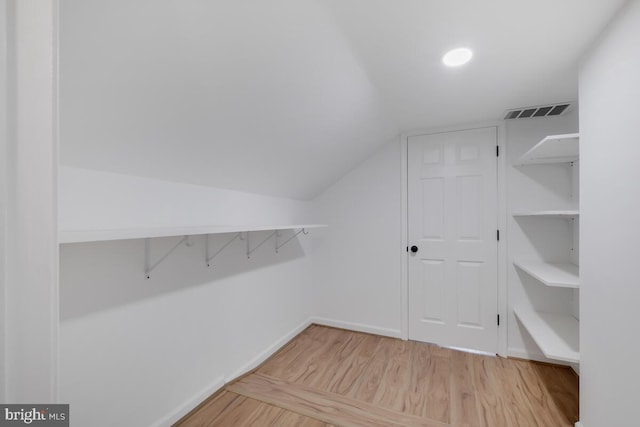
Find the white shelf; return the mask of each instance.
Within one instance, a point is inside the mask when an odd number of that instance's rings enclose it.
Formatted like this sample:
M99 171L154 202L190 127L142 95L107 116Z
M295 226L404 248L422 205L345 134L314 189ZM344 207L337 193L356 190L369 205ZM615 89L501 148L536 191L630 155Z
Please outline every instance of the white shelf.
M564 163L573 162L579 160L579 133L557 135L547 136L541 141L525 153L516 163L519 165Z
M513 215L515 217L540 217L563 218L574 218L579 216L579 210L545 210L543 211L528 211L514 212Z
M59 244L134 239L165 237L229 233L262 231L275 230L308 229L327 227L326 223L306 225L265 225L251 226L225 225L178 227L154 228L116 229L90 230L60 230L58 234Z
M549 263L530 261L523 262L519 261L514 261L514 265L547 286L553 287L570 288L579 288L579 267L573 264L567 263Z
M527 330L547 358L557 360L574 363L579 363L579 322L572 315L541 312L521 308L514 310L516 316Z

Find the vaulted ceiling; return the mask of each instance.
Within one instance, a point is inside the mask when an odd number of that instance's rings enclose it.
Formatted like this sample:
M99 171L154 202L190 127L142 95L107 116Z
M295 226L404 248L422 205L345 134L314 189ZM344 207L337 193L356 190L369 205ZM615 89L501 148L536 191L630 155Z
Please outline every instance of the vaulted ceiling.
M309 200L401 131L498 119L507 108L577 100L577 68L582 55L624 1L542 0L531 1L497 0L478 1L462 0L65 0L60 2L60 80L61 162L67 165ZM444 68L440 58L447 49L466 45L475 51L472 63L457 69Z

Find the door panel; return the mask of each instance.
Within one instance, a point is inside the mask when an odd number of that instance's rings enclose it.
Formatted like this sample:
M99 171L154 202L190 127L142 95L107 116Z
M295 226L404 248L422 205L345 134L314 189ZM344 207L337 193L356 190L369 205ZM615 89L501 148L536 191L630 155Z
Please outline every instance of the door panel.
M444 324L444 298L445 294L444 290L445 280L445 266L443 260L434 260L424 259L422 262L422 295L420 299L423 303L422 321L431 322L435 322L440 324Z
M458 240L473 241L481 241L482 237L482 225L484 222L484 213L482 207L483 188L482 183L482 176L475 175L475 176L456 177L456 205L457 225L456 236Z
M422 234L423 239L437 240L442 241L444 238L444 179L440 178L422 179L423 192L422 190L422 207L424 214L422 220Z
M482 313L481 298L482 286L481 282L482 272L482 263L476 262L469 262L459 261L457 264L456 284L457 300L457 322L458 326L482 327L482 320L481 311Z
M418 245L418 252L409 256L409 338L449 346L492 352L497 350L497 242L496 238L497 220L497 161L495 153L498 135L495 127L410 137L408 143L408 224L409 246Z

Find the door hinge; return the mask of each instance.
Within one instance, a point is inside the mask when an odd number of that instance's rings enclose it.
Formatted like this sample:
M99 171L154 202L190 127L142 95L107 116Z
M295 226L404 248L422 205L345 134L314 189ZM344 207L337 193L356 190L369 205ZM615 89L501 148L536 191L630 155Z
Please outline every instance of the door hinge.
M497 233L497 241L500 241L500 232L498 228Z
M409 250L409 248L407 245L406 247L406 252L410 251Z
M499 157L499 147L497 144L496 149L496 156Z
M497 325L500 326L500 316L501 315L497 314Z

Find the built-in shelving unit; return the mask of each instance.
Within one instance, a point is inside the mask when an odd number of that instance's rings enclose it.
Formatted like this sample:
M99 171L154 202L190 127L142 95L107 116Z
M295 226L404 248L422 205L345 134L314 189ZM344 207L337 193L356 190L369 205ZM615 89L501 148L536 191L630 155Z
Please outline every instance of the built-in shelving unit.
M579 324L578 320L569 314L563 314L542 312L529 309L518 308L513 311L517 317L529 333L540 348L545 356L551 359L574 363L579 363Z
M306 224L304 225L225 225L178 227L93 230L59 230L58 240L60 244L82 243L119 240L140 239L145 239L145 252L144 275L146 279L151 279L151 273L181 245L191 246L190 237L197 235L205 235L206 237L204 261L208 267L212 266L213 261L217 256L237 239L246 241L246 256L248 260L254 252L265 244L269 239L274 238L274 248L276 253L285 245L301 233L307 234L308 230L328 226L324 224ZM161 237L181 237L180 240L154 262L151 259L151 239ZM209 235L227 233L235 234L216 252L210 255L209 240ZM250 232L272 231L256 245L251 245ZM280 238L280 232L294 230L282 242Z
M524 308L520 307L513 310L515 315L547 358L572 363L579 363L579 326L578 313L574 311L565 313L549 312L535 308ZM547 136L530 149L513 164L517 165L544 165L566 163L572 166L579 160L579 133ZM566 288L579 292L579 269L577 265L565 262L549 262L525 260L514 260L513 265L535 279L540 284L552 288ZM579 218L579 209L566 209L562 210L534 210L513 212L513 217L559 218L572 220ZM576 221L573 227L575 245L578 229ZM573 262L578 262L573 253ZM574 172L574 179L578 176Z
M570 134L547 136L537 144L529 150L517 161L516 165L539 164L564 163L573 162L579 159L579 133Z
M514 212L513 215L515 217L538 217L561 218L566 218L571 219L579 216L579 210L541 210L539 211L524 211Z
M182 236L204 235L213 234L278 230L280 231L298 229L311 229L325 227L328 225L322 224L312 224L310 225L224 225L177 227L147 228L123 229L87 230L59 230L58 240L60 244L77 243L118 240Z
M514 265L534 278L547 286L553 287L570 288L579 288L579 266L568 263L552 263L529 261L514 261Z

